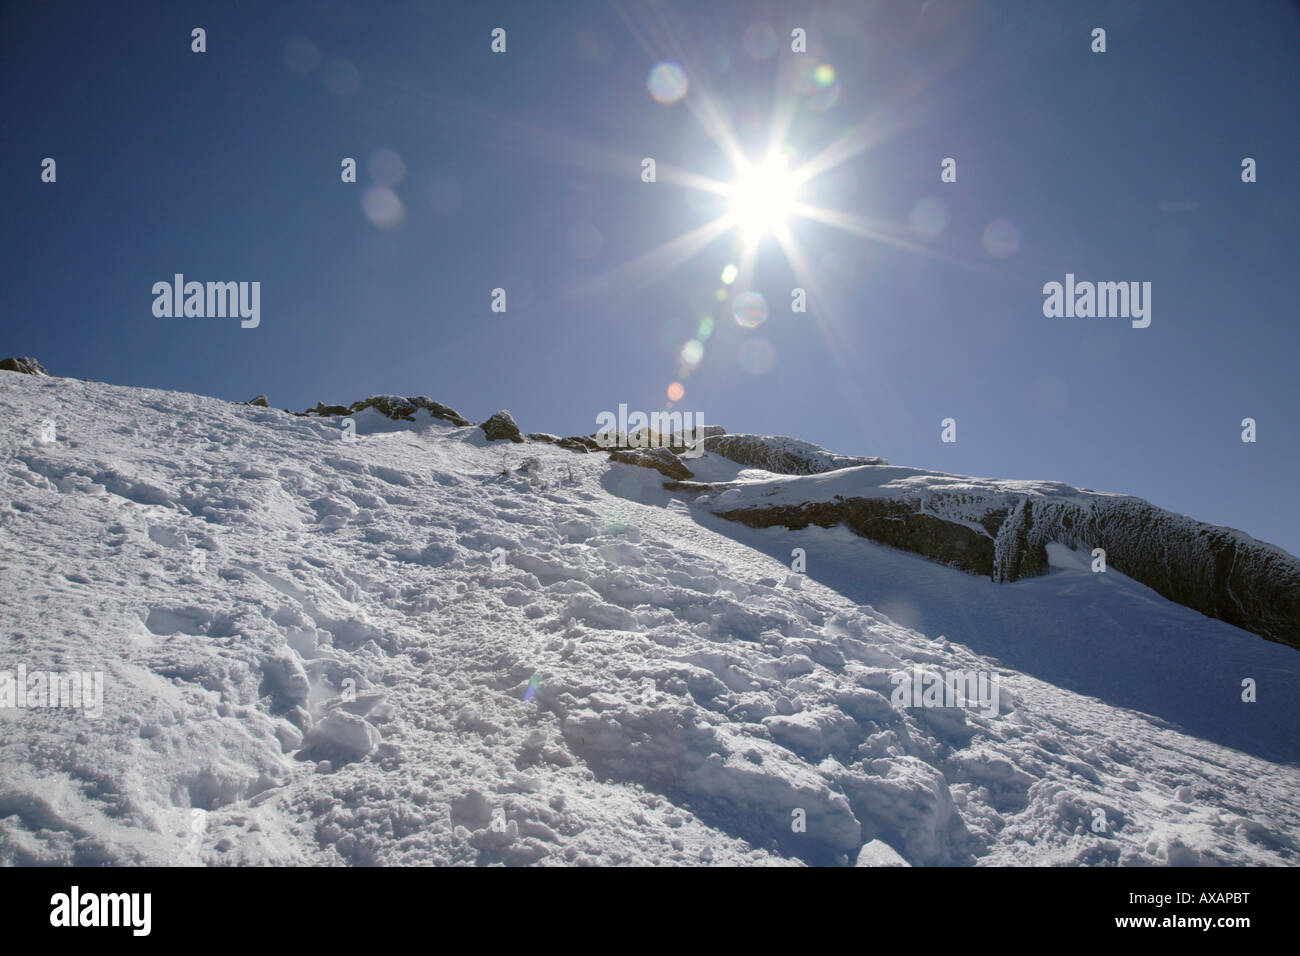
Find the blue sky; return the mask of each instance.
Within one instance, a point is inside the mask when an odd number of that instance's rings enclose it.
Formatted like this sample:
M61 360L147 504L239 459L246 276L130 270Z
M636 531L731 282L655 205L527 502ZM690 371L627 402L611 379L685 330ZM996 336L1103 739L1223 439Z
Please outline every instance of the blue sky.
M477 420L506 406L526 430L590 434L602 409L663 409L671 382L685 388L677 407L732 430L784 434L904 464L969 474L1054 480L1137 496L1300 552L1296 299L1300 85L1294 81L1300 14L1290 2L1212 3L572 2L556 3L6 4L0 12L2 290L0 353L35 355L56 374L244 399L261 392L293 410L380 393L426 394ZM869 227L867 236L796 216L788 230L807 268L798 272L775 237L763 239L743 280L724 286L721 271L744 258L742 239L728 230L666 270L624 266L727 212L727 199L677 182L667 168L729 184L737 175L716 140L728 137L757 162L783 109L791 168L839 152L844 160L801 186L800 199ZM1081 280L1152 282L1151 323L1043 317L1043 285L1069 273ZM261 282L261 321L154 317L152 284L180 272L189 280ZM646 87L652 66L677 60L689 81L684 99L661 104ZM732 320L733 297L752 288L766 297L769 318L752 330ZM362 200L381 179L404 211L396 224L368 215ZM1011 223L1015 243L982 242L993 222ZM684 368L679 351L693 337L704 346L698 365ZM793 287L809 286L808 312L789 311ZM340 183L341 158L357 159L358 183ZM808 53L790 52L792 28L808 30ZM659 182L641 182L641 158L657 159ZM1240 441L1242 418L1257 419L1258 443ZM40 182L41 159L57 159L57 183ZM490 52L492 28L507 29L507 53ZM207 30L207 53L190 52L190 30ZM1245 156L1258 161L1258 183L1240 182ZM944 157L957 159L957 183L939 181ZM944 417L957 419L957 443L939 441ZM1092 54L1090 32L1107 29L1107 53ZM490 311L495 287L507 291L507 312Z

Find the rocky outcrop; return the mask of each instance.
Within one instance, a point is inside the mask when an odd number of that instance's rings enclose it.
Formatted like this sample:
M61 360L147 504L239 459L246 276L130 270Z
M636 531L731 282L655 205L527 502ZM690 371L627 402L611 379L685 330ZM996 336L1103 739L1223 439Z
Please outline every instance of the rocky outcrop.
M508 440L517 443L523 443L524 439L515 421L508 410L500 410L479 425L489 441Z
M923 555L938 563L976 574L992 576L994 567L994 540L974 529L921 512L918 503L878 498L851 498L789 506L750 507L717 512L720 516L754 527L783 526L798 531L811 524L830 528L842 523L858 534L876 542Z
M1070 502L1035 501L1033 520L1026 529L1025 550L1032 553L1052 540L1087 551L1104 548L1108 565L1169 599L1272 640L1300 648L1300 560L1281 549L1229 528L1207 524L1160 509L1141 499L1118 496L1097 496L1084 507Z
M8 357L0 361L0 370L16 372L23 374L40 375L49 375L46 369L37 361L30 357Z
M251 406L264 407L269 407L269 398L264 394L260 394L244 404Z
M421 409L428 411L433 417L461 427L470 426L470 422L454 410L425 396L404 397L391 395L372 396L372 397L353 403L350 407L350 413L354 414L366 408L374 408L392 420L414 421L417 413Z
M887 460L877 457L845 456L836 454L812 443L782 436L763 436L747 434L719 435L705 438L705 450L740 464L769 471L777 474L796 475L816 474L839 469L864 465L885 465Z
M296 414L300 416L307 416L314 415L323 417L340 416L345 416L349 414L349 410L348 406L338 405L326 405L318 401L315 407Z
M337 405L328 405L318 402L315 408L293 414L300 416L316 415L324 417L352 415L369 408L373 408L392 420L414 422L419 409L427 410L433 417L461 427L470 426L470 422L454 410L425 396L405 397L393 395L376 395L353 403L349 406Z
M667 490L688 492L698 494L713 490L716 486L706 483L685 480L665 481L662 486Z
M625 449L617 449L610 451L610 460L641 467L652 468L670 478L681 480L693 478L693 474L669 448L657 447L659 448Z
M1012 582L1048 572L1047 544L1055 542L1090 553L1096 548L1104 549L1108 567L1140 582L1170 600L1274 641L1300 648L1300 558L1232 529L1211 525L1163 510L1137 498L1080 492L1071 496L986 494L925 492L903 497L853 497L791 505L757 505L716 511L723 517L754 527L784 526L792 529L843 524L859 535L995 581ZM721 491L742 486L731 483L705 485L680 481L664 483L666 488L696 493Z
M604 450L592 436L572 436L562 438L549 433L528 433L526 437L531 441L540 441L553 444L559 447L578 452L587 453Z

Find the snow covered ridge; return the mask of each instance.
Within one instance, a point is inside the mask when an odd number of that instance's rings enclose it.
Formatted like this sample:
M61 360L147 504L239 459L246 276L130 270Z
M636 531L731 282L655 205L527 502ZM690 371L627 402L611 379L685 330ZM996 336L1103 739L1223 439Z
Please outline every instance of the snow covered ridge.
M1116 571L1094 576L1049 543L1053 572L1007 588L875 544L844 529L753 529L686 505L658 473L530 435L524 444L414 408L409 420L390 418L376 403L352 413L356 440L345 440L339 417L39 375L0 374L0 665L25 705L0 709L0 865L357 864L1085 865L1294 864L1300 860L1300 674L1292 651L1165 600ZM42 704L34 672L102 674L102 715ZM829 482L871 467L784 479L708 452L690 464L702 482ZM809 547L808 575L789 573L791 541ZM911 605L942 623L899 624ZM1259 683L1258 699L1240 694L1243 677ZM890 700L908 674L912 699ZM868 600L853 584L885 585Z
M761 479L727 483L670 485L676 490L707 494L700 502L719 515L755 527L831 527L842 523L861 536L997 581L1011 582L1048 572L1047 544L1057 542L1079 550L1104 549L1107 564L1169 599L1272 640L1300 649L1300 560L1281 549L1233 529L1207 524L1154 506L1139 498L1078 490L1057 482L1015 481L975 478L876 464L807 477Z

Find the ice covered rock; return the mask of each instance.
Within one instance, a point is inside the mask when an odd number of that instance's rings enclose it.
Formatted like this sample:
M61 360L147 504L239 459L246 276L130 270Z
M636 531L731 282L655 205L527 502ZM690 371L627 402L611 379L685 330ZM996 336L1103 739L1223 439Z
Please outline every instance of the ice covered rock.
M998 530L994 545L994 558L993 581L1008 582L1047 573L1049 564L1042 534L1033 535L1033 504L1030 498L1024 498L1014 508Z
M1300 648L1300 559L1232 528L1210 525L1157 507L1139 498L1074 489L1061 483L970 478L895 466L847 470L834 480L799 475L780 481L721 482L709 485L666 483L668 490L708 493L713 512L755 528L782 526L796 531L812 525L828 528L843 524L860 536L965 571L1009 583L1048 571L1047 545L1057 543L1092 556L1094 549L1104 549L1107 566L1149 587L1163 597L1277 642Z

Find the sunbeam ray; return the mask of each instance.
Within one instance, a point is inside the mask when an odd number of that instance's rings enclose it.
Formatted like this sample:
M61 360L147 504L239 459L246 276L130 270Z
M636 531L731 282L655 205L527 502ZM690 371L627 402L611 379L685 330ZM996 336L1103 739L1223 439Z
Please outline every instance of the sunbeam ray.
M724 214L623 264L582 283L573 289L574 294L583 295L596 293L631 276L638 276L638 281L633 284L633 288L648 285L682 265L699 251L731 228L728 216Z
M995 275L992 271L979 264L961 259L926 247L899 235L899 227L887 222L801 202L795 204L793 211L795 215L890 246L894 248L960 267L982 275Z

